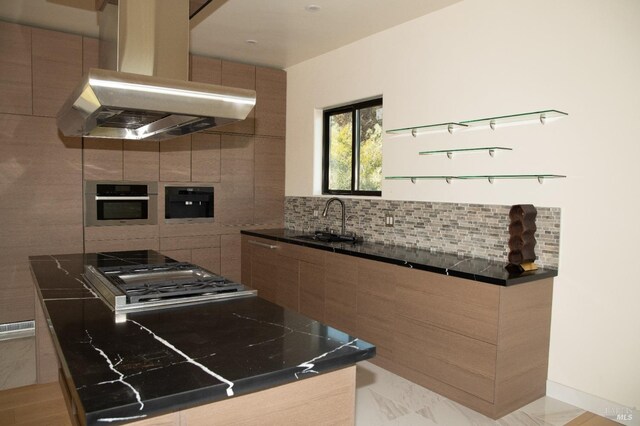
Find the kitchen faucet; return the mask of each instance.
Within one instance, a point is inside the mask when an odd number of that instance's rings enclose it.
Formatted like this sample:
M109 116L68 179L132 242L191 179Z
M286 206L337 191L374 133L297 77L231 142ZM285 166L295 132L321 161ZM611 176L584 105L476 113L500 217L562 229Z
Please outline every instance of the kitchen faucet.
M330 204L334 201L338 201L340 203L341 207L341 234L342 236L346 235L346 231L345 206L344 202L340 199L336 197L332 197L327 201L323 211L322 216L326 218Z

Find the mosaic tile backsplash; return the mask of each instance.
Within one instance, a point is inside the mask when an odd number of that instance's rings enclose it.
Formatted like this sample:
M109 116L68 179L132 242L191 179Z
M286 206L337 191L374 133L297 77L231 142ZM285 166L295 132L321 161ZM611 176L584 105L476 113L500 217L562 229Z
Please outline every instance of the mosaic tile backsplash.
M421 248L467 256L478 257L507 262L509 214L511 206L474 204L341 198L346 204L346 229L364 237L365 241ZM331 205L327 217L322 217L321 213L328 198L320 197L285 197L285 227L304 232L311 232L328 227L339 232L340 228L340 204L335 202ZM536 207L538 212L537 219L536 245L537 265L557 269L559 261L560 219L560 208ZM388 212L394 215L394 227L385 227L385 216ZM319 212L315 218L314 211Z

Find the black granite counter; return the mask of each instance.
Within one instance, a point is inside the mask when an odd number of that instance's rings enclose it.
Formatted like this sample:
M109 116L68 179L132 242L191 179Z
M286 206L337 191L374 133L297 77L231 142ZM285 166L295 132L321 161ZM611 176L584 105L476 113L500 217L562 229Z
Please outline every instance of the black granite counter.
M437 273L503 286L508 286L558 276L557 270L551 269L540 269L519 274L512 274L505 269L506 263L479 258L465 257L447 253L435 252L428 250L365 242L361 244L341 243L328 243L295 238L303 232L287 229L268 229L260 230L241 231L245 235L259 237L344 254Z
M111 266L126 264L174 262L155 251L138 251L93 254L78 254L30 257L30 261L39 295L44 302L45 314L49 319L56 349L63 366L71 392L87 424L114 424L135 420L212 402L298 380L349 365L374 356L375 346L255 296L145 312L129 313L117 321L113 313L82 278L84 265Z

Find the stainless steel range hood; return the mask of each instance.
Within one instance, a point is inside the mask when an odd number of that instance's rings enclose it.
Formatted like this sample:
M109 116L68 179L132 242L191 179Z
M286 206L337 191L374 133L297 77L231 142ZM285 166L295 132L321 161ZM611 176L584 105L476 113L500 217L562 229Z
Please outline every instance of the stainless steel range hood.
M118 5L108 3L100 14L100 69L92 69L87 73L60 110L57 119L59 128L65 135L120 139L153 140L164 140L245 119L255 104L255 91L187 81L188 73L188 45L189 28L187 0L119 0Z

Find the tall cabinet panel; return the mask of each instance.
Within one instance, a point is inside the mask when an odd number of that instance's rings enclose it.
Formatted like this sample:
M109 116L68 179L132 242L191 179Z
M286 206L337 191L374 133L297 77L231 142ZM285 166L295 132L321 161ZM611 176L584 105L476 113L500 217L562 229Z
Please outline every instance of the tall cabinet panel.
M212 84L221 84L222 72L222 61L219 59L210 58L197 55L190 55L190 81Z
M40 116L50 116L55 117L62 105L79 82L82 75L82 36L34 28L32 32L33 89L33 114Z
M249 89L255 90L256 86L256 66L226 61L222 61L222 67L221 84L225 86ZM250 113L245 120L235 123L223 126L217 129L223 132L242 134L254 134L255 130L255 107Z
M32 114L32 91L31 28L15 24L0 21L0 113L27 114Z
M277 227L282 227L284 223L285 155L285 141L281 138L277 138L255 137L255 222L267 224Z
M282 70L260 67L256 67L256 83L257 101L255 109L255 134L261 135L281 137L285 137L286 119L286 72Z

